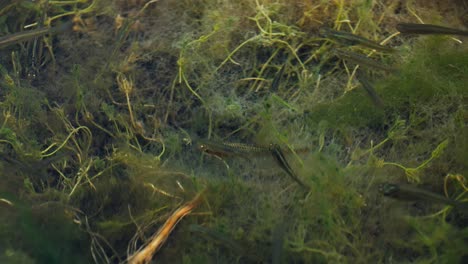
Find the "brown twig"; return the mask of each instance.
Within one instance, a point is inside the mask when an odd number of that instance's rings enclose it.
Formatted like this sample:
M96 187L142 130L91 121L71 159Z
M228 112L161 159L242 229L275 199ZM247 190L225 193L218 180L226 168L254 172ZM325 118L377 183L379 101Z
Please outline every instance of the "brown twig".
M162 245L166 240L179 221L188 214L200 204L203 191L196 196L196 197L186 204L178 209L169 217L161 228L157 232L150 241L145 247L128 258L128 263L131 264L149 263L157 251Z

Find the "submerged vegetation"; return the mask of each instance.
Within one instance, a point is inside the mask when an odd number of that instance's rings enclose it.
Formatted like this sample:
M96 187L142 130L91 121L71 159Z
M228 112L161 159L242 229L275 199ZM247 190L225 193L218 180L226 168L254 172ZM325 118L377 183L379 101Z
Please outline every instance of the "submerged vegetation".
M164 263L464 263L468 258L468 163L468 89L468 45L464 36L426 35L430 27L416 26L424 23L459 29L468 27L466 3L458 1L432 1L352 0L317 1L263 0L217 1L165 0L128 1L92 0L52 1L7 0L0 3L0 197L0 263L146 263L152 259ZM381 185L388 196L403 198L414 195L421 199L390 199L378 191ZM424 36L402 34L408 32L424 31Z

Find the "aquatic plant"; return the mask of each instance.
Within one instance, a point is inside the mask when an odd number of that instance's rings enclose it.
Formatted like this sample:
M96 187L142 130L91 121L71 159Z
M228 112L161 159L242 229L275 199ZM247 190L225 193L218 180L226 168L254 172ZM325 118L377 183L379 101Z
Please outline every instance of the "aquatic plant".
M63 263L71 262L121 263L149 245L142 261L155 260L166 263L228 263L431 262L459 262L466 258L466 213L459 209L426 201L395 201L382 196L376 187L381 183L408 184L466 204L468 138L466 105L468 74L468 54L466 44L449 36L409 36L398 33L397 22L423 23L462 28L460 18L446 10L457 10L454 3L430 1L288 1L284 0L198 1L111 1L105 0L37 1L11 0L0 3L0 38L9 45L0 48L0 246L0 261ZM55 28L71 24L71 28L52 34ZM35 239L47 233L46 242Z

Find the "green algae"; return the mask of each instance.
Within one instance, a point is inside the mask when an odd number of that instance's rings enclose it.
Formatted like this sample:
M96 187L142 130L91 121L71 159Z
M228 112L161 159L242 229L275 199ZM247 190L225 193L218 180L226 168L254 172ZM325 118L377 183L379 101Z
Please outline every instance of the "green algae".
M202 204L179 223L155 257L157 261L171 263L329 263L410 262L457 263L466 259L466 215L441 205L395 202L380 196L376 187L378 183L415 181L432 187L433 191L466 201L467 111L468 51L465 43L460 44L447 37L390 37L385 45L396 49L396 53L370 55L373 61L398 67L396 74L364 69L384 105L377 109L355 77L362 70L332 55L334 49L343 47L320 36L317 30L324 25L378 42L392 35L396 21L414 19L414 13L429 21L435 14L441 19L441 11L429 9L417 1L398 7L391 1L321 1L315 5L301 1L240 1L236 2L186 1L79 1L62 2L56 1L12 1L0 5L0 32L4 35L17 33L36 22L48 26L74 21L74 29L52 36L41 36L0 50L0 198L13 203L1 202L0 260L37 263L86 262L119 263L143 246L173 212L202 189L206 189ZM292 170L311 187L308 191L299 187L275 164L274 158L257 155L221 159L201 154L195 147L200 138L262 145L277 144L283 149ZM368 56L373 50L363 47L344 48ZM30 54L43 54L33 61ZM47 234L48 240L37 240Z

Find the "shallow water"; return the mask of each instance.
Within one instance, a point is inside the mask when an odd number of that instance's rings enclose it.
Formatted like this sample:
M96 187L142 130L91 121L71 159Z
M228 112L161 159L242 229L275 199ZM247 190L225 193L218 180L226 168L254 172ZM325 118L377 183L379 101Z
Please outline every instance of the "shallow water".
M0 50L0 263L136 263L139 257L155 263L462 263L467 259L466 211L426 200L398 200L383 196L377 189L381 182L404 184L466 203L468 146L467 112L468 50L465 40L444 36L397 35L395 25L402 21L425 22L463 29L463 6L454 2L418 1L403 5L394 1L340 1L317 3L298 1L249 1L227 2L193 1L10 1L0 4L0 38L11 42ZM319 35L322 26L355 35L397 50L389 54L351 42ZM57 27L71 22L74 28L52 34L24 34L22 40L13 40L16 33L50 26ZM367 56L381 67L370 67L335 56L337 50ZM355 77L360 74L366 74L366 88ZM381 71L383 66L398 69L392 72Z

